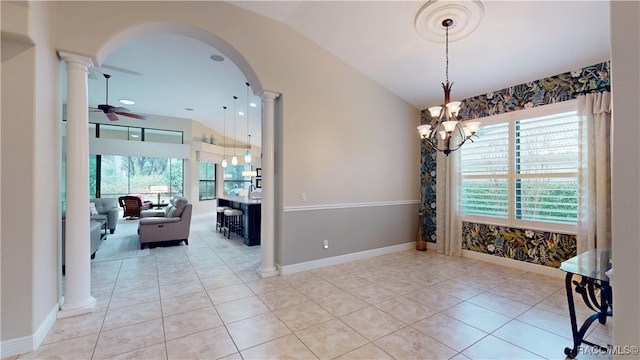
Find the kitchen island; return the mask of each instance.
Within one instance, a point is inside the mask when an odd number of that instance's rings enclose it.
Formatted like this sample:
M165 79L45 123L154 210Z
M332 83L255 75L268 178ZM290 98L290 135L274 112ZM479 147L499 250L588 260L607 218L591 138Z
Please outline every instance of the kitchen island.
M228 206L232 208L243 210L243 222L244 228L243 232L244 244L250 246L260 245L261 210L261 199L252 199L247 196L223 196L218 198L218 206Z

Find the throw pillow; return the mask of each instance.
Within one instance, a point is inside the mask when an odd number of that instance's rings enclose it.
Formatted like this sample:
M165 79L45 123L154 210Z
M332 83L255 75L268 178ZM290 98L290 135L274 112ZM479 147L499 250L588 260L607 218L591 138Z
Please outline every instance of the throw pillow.
M99 213L96 207L95 203L91 202L90 205L90 215L99 215Z

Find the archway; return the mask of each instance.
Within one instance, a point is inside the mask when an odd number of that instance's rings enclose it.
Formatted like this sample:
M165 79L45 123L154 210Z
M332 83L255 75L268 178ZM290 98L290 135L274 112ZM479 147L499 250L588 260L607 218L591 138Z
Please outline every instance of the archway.
M151 22L137 25L124 30L107 40L98 52L94 61L96 66L100 66L114 50L131 40L148 35L161 34L180 35L203 43L220 52L234 64L244 76L250 85L253 94L261 97L262 105L262 124L263 130L261 144L262 149L263 193L263 199L262 203L263 213L261 224L262 242L262 262L260 268L256 270L261 277L272 276L278 273L274 265L275 257L275 215L274 152L275 138L274 125L275 111L274 102L281 95L264 89L256 73L243 56L226 41L208 31L189 24L170 22Z
M115 49L128 41L141 36L156 34L174 34L183 36L198 40L218 50L233 62L245 76L250 84L254 94L259 94L264 90L257 75L243 56L239 53L228 43L222 39L202 29L188 24L168 22L154 22L141 24L124 30L111 38L102 46L94 59L94 66L101 66L105 60Z
M68 75L67 93L74 96L68 96L67 120L69 129L74 128L68 132L67 144L84 144L88 143L87 126L87 69L93 65L100 66L112 52L127 41L146 35L161 34L175 34L198 40L209 45L222 53L236 65L251 85L253 93L260 95L263 103L262 122L269 130L262 135L263 158L263 174L263 189L268 189L263 197L263 209L267 208L268 217L263 217L263 224L261 228L263 234L262 263L257 271L260 276L272 276L277 274L274 264L274 206L273 159L274 137L273 131L274 115L274 101L280 94L263 90L257 75L242 56L225 41L206 31L191 25L166 22L141 24L124 30L109 39L92 59L68 53L59 53L67 63ZM65 295L72 294L66 308L66 317L91 310L96 301L90 295L89 286L90 280L86 275L78 276L72 274L86 273L89 265L81 251L67 252L67 259L78 266L68 267ZM86 201L87 187L84 177L79 175L75 186L69 186L67 196L75 201L69 201L67 213L80 213ZM82 164L88 156L88 149L81 146L70 151L68 146L68 153L73 153L76 161L68 162L68 172L75 175L86 174L86 164ZM67 249L80 244L84 235L83 218L76 219L77 228L66 241Z

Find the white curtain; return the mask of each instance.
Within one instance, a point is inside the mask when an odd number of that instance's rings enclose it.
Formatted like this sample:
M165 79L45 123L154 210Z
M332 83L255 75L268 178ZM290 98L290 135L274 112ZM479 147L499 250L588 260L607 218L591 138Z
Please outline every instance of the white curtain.
M459 160L460 156L459 151L454 151L447 156L438 151L436 166L436 172L438 175L436 179L436 209L437 213L436 222L436 243L438 252L451 256L461 256L462 252L462 226L460 194L461 186L461 178L459 168Z
M579 186L577 250L577 254L594 249L611 249L611 243L611 127L611 97L610 92L584 94L578 97L578 115L580 119L580 153Z

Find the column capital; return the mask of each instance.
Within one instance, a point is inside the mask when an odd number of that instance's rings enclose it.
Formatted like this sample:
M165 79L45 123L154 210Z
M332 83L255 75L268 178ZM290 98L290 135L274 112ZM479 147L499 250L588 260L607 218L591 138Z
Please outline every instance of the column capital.
M70 63L74 63L86 66L87 67L93 66L93 62L91 58L87 56L81 55L76 54L62 51L58 51L58 54L65 62Z
M268 100L272 101L279 97L281 95L280 93L267 90L263 90L258 94L261 98L263 100L270 101Z

